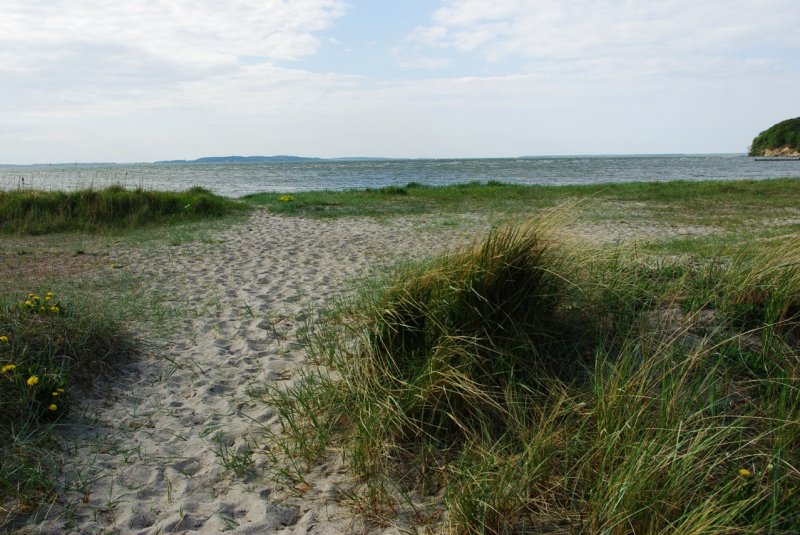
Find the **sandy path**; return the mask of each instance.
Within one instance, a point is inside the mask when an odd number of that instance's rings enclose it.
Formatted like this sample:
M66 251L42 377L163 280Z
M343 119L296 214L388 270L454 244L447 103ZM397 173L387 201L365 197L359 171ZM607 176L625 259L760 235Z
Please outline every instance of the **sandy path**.
M394 220L383 225L366 219L323 221L281 217L258 211L247 223L223 231L211 241L135 252L119 251L120 259L131 272L142 274L154 292L162 292L175 305L191 309L180 333L127 366L125 372L94 399L84 400L86 409L66 459L64 488L45 521L30 530L43 533L216 533L227 530L233 533L354 533L363 529L350 512L327 498L332 488L324 469L317 472L303 498L286 500L280 488L263 476L264 457L255 452L251 475L238 476L224 467L219 454L247 456L263 427L277 423L273 410L247 396L250 386L285 381L306 358L295 337L310 304L342 290L344 282L366 271L366 267L440 249L443 240L415 231L409 221Z

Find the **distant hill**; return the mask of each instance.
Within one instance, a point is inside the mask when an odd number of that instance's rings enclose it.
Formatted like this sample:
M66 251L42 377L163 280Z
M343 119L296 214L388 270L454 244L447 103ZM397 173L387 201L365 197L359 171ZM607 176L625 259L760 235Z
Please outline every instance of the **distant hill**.
M285 155L277 155L275 156L226 156L204 157L192 160L166 160L153 162L157 164L181 164L204 163L255 163L278 162L295 162L318 161L322 158L293 156Z
M800 117L785 120L774 125L768 129L760 133L753 141L750 148L749 155L757 157L759 156L776 157L786 156L793 157L800 157Z

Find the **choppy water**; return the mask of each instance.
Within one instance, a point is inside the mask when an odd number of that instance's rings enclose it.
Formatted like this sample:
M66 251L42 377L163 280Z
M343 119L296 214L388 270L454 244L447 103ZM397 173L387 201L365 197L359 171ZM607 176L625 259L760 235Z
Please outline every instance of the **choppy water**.
M11 166L0 166L0 189L30 188L44 190L70 190L86 188L102 188L114 184L158 190L180 190L201 186L219 194L234 197L256 192L271 191L287 192L324 189L335 190L402 185L412 181L430 185L442 185L472 181L496 180L510 183L563 185L637 181L761 179L783 177L800 177L800 161L772 162L757 162L744 155L728 155L581 156L541 157L517 159L465 159L283 162L235 164L119 164Z

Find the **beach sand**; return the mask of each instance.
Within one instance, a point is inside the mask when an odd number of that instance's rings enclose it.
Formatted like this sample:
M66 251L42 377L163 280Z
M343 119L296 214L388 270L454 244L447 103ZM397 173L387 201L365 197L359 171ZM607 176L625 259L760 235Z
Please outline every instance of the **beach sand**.
M263 430L278 424L273 408L247 394L251 388L288 382L307 358L296 336L312 309L346 288L348 282L373 267L435 252L448 244L441 234L421 233L409 219L380 223L365 219L326 221L279 217L260 210L245 223L221 231L211 239L183 245L111 252L109 261L148 282L148 290L185 314L181 330L164 342L150 345L113 380L105 383L71 415L59 498L41 523L24 528L36 533L235 533L323 533L394 532L365 524L336 500L338 486L349 479L340 467L321 466L312 471L298 496L264 477ZM222 465L225 459L253 459L253 468L240 475Z
M248 395L252 388L289 384L307 360L297 336L313 308L348 288L348 282L376 267L431 254L466 241L489 227L484 217L461 216L461 224L438 225L435 217L398 218L379 222L365 218L328 221L272 215L264 210L255 212L246 222L224 229L210 239L179 245L164 244L152 248L111 250L109 261L146 281L147 291L180 312L182 329L157 343L145 344L145 350L110 381L103 382L70 418L59 497L39 524L32 522L22 530L37 533L269 533L397 533L399 528L369 525L339 500L339 490L350 483L349 475L338 463L319 465L307 476L307 485L290 489L266 477L264 428L276 430L277 416L269 405ZM631 228L586 228L574 230L589 242L606 243L635 235ZM236 460L254 461L239 474L229 468Z

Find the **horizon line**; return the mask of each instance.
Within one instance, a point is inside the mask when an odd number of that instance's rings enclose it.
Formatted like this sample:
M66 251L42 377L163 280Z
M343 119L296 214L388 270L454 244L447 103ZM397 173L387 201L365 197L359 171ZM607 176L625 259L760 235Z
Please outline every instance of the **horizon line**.
M43 163L0 163L1 167L26 167L61 166L146 165L195 164L201 165L227 162L202 162L196 161L201 159L248 158L287 158L314 161L353 161L360 160L364 161L373 160L396 161L431 160L508 160L531 159L562 158L580 157L585 158L622 157L675 156L728 156L747 155L747 152L714 152L702 153L666 152L664 153L591 153L502 156L436 157L400 157L366 156L324 157L287 155L275 155L269 156L259 155L245 156L239 155L217 156L207 156L191 159L180 159L145 161L146 160L121 162L109 161L87 161ZM237 162L242 164L253 163L305 163L301 161L296 162L275 160L260 162Z

